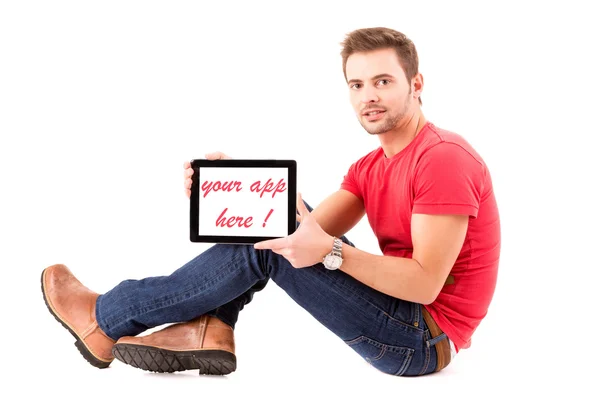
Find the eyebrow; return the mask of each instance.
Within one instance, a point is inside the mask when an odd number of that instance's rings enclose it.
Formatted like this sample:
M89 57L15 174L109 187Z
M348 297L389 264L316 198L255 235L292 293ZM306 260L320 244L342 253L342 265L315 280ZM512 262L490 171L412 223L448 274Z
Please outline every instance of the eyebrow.
M392 75L385 73L381 74L379 74L372 77L371 80L376 80L382 78L394 78ZM347 82L348 84L353 83L358 83L363 82L359 79L352 79Z

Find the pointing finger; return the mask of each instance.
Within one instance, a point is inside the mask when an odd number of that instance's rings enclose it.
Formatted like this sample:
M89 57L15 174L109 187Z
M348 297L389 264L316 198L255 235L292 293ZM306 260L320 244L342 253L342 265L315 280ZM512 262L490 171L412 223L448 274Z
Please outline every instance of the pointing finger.
M254 244L254 248L257 249L279 249L285 247L286 243L286 238L280 238L276 239L268 240L260 242Z

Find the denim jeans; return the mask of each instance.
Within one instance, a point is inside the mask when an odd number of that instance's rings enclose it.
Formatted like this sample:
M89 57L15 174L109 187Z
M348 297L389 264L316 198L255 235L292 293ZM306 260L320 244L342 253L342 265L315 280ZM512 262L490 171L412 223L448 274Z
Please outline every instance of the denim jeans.
M388 374L413 376L431 373L436 369L437 356L421 312L421 305L392 297L372 289L340 270L329 271L320 263L310 267L296 269L283 257L269 250L257 250L251 245L216 244L167 276L151 277L139 280L125 280L97 299L96 315L100 328L115 341L124 336L134 336L150 328L169 323L188 321L203 314L209 314L234 327L240 311L252 300L254 293L262 290L270 278L297 303L375 368ZM354 246L346 237L341 237L346 244Z

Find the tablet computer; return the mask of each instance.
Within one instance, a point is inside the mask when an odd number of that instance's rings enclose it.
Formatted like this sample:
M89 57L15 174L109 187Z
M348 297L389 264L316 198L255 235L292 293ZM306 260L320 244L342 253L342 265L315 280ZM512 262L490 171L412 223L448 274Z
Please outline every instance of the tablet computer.
M282 237L292 234L296 228L296 160L268 160L258 159L217 160L195 159L190 161L193 169L190 203L190 241L196 242L251 244L265 240Z

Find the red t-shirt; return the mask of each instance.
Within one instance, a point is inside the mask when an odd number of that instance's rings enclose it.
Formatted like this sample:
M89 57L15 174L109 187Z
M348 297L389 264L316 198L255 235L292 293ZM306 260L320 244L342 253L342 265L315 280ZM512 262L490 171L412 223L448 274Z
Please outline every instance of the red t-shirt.
M368 219L384 255L411 258L413 250L411 236L411 217L412 213L427 214L461 214L470 216L466 239L451 272L455 279L453 284L444 285L436 300L426 307L439 326L455 344L458 349L470 347L472 334L486 314L495 289L500 251L500 221L490 175L485 163L472 147L459 135L439 128L428 122L409 145L399 153L388 159L380 147L352 164L340 188L351 192L363 201Z

